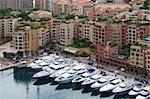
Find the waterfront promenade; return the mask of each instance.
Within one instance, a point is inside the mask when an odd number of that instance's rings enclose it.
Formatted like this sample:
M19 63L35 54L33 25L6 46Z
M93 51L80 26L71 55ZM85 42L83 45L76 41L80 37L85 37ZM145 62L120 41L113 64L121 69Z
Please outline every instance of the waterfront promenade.
M21 67L25 67L25 65L23 66L24 63L20 62L18 63L7 65L0 64L0 71L12 68L16 67L20 67L21 69Z

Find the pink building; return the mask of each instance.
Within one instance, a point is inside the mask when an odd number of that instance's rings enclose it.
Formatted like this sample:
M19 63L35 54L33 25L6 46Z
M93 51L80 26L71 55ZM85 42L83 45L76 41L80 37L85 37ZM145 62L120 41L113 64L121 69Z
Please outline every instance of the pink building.
M99 18L112 18L115 14L112 10L108 8L104 9L100 8L95 9L97 10L89 11L87 14L89 21L90 19Z
M73 12L77 15L87 15L85 14L89 11L93 11L94 9L94 4L92 2L88 1L80 2L82 1L77 0L75 1L73 1Z
M95 22L94 26L93 27L93 42L95 45L100 44L103 46L106 46L107 41L111 40L110 39L110 26L106 23Z

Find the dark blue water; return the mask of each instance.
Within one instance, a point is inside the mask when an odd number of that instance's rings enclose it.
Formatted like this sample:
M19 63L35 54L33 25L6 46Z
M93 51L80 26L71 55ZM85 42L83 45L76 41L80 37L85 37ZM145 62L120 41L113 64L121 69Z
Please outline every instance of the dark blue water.
M86 87L81 86L77 84L67 84L59 85L56 83L52 81L54 80L47 78L40 79L38 80L32 79L32 75L36 72L34 71L29 69L25 69L25 68L23 69L11 69L3 71L0 72L0 99L129 99L127 95L124 95L116 96L110 93L111 94L101 94L90 89L88 86Z

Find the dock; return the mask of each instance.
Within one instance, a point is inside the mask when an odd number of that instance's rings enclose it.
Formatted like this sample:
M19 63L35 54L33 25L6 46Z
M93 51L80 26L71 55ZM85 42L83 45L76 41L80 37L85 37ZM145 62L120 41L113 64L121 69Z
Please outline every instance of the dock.
M1 71L12 68L19 67L17 68L26 67L26 65L24 64L28 63L24 61L22 62L16 63L8 65L1 65L0 67L0 71Z

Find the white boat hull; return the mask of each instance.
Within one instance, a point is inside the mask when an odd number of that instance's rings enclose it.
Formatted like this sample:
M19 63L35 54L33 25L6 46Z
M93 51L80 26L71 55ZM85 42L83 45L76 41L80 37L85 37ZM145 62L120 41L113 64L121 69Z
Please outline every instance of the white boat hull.
M132 89L134 87L130 87L126 89L120 88L116 88L111 91L116 94L117 93L121 93L126 92Z
M39 78L48 76L52 73L51 72L41 71L33 75L33 78Z
M101 87L99 91L101 92L105 92L113 90L116 86L117 85L108 85L110 84L106 85L102 87Z
M107 84L109 83L105 83L101 84L97 82L95 82L95 83L91 85L91 88L95 89L96 90L97 90Z
M139 92L136 92L132 90L128 93L130 96L136 96L140 94L140 90Z

